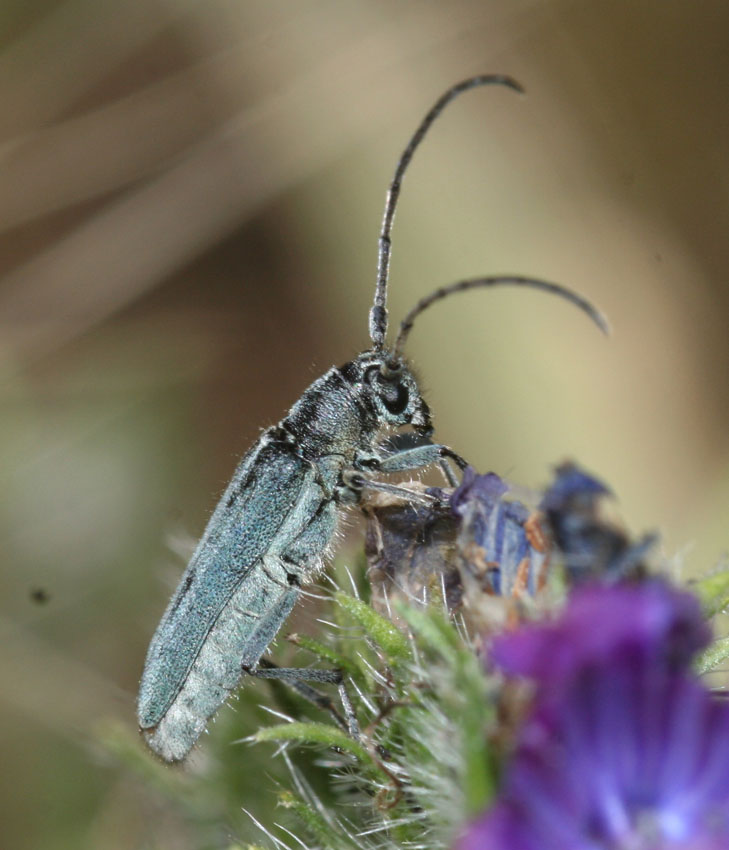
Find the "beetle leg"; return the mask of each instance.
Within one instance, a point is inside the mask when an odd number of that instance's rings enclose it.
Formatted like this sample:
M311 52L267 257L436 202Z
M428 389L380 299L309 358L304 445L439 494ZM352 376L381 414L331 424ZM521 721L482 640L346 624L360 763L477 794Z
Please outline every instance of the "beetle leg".
M325 670L302 668L283 668L265 659L261 659L255 668L243 668L244 672L257 678L277 680L289 684L298 694L321 710L329 712L337 724L352 737L359 740L361 736L358 723L352 702L344 682L344 676L341 670ZM331 698L306 683L311 681L337 685L344 716L338 712Z
M447 446L433 443L426 444L398 450L382 458L377 469L384 472L394 472L419 469L438 463L447 458L452 459L461 470L466 468L467 462L459 455Z
M439 500L436 496L423 492L417 492L405 487L382 481L372 480L364 476L355 470L343 470L342 477L342 483L338 489L336 498L340 503L355 504L359 501L364 490L371 490L388 493L397 496L411 502L417 502L429 505L437 504Z

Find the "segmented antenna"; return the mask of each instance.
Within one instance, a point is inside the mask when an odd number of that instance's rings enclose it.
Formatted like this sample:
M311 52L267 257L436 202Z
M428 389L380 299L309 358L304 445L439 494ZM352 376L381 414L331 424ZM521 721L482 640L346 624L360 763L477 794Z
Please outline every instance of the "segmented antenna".
M399 160L387 193L383 220L379 240L378 268L377 281L374 302L369 315L369 333L375 349L384 348L388 322L386 305L391 247L391 232L404 174L416 150L431 126L448 104L463 92L475 87L487 85L502 85L523 94L523 89L518 82L505 75L490 74L476 76L462 81L449 88L435 103L423 119L408 143Z
M436 302L453 294L477 288L501 286L518 286L545 291L565 299L584 312L605 334L609 334L609 325L606 319L598 309L583 297L561 285L539 279L520 276L495 276L463 280L437 289L417 302L401 322L400 328L392 350L392 359L395 363L402 354L405 343L417 316Z

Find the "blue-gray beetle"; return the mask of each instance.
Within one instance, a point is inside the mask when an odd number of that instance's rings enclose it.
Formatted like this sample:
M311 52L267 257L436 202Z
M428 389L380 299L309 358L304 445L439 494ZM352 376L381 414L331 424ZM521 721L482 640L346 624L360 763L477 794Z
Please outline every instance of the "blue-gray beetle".
M428 466L451 457L462 469L463 461L447 447L432 442L431 415L402 351L415 317L434 302L456 292L479 287L514 285L539 289L564 297L587 313L603 330L604 318L584 299L557 284L516 276L469 279L437 290L416 304L403 321L394 344L386 345L387 323L386 297L390 254L390 235L403 175L419 143L445 106L465 90L494 83L521 92L520 86L508 76L484 75L462 81L445 92L427 113L402 154L389 187L380 237L377 285L369 325L372 347L341 367L331 369L308 388L279 424L268 429L245 455L216 508L150 644L139 691L138 722L148 745L166 761L179 761L188 754L209 721L246 672L261 676L259 660L292 610L301 588L318 574L331 551L341 508L356 503L363 489L397 489L381 479L389 473ZM405 447L382 443L388 431L408 426L420 438Z

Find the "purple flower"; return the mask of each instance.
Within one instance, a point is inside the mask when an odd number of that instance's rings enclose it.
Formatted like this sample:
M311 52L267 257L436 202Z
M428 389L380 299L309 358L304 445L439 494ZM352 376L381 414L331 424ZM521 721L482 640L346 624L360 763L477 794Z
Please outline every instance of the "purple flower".
M469 466L464 471L460 485L455 489L451 497L451 508L456 515L463 516L467 511L470 505L474 500L482 502L485 506L491 506L499 501L509 488L507 484L495 473L478 474L473 467Z
M687 667L694 653L708 643L711 636L694 596L672 588L665 582L656 579L634 584L603 585L596 583L576 588L571 595L568 606L559 619L549 623L527 625L513 632L500 635L493 641L491 655L494 664L509 674L530 677L549 689L557 687L575 671L587 665L603 663L617 652L640 657L647 657L675 668Z
M496 805L474 823L457 846L458 850L721 850L729 849L729 705L718 701L689 676L669 673L634 658L600 668L591 667L576 675L562 694L556 722L551 710L548 725L532 718L511 761Z
M709 639L695 599L656 580L640 584L584 587L574 592L562 617L550 624L528 626L494 641L493 661L509 673L531 677L536 685L531 709L520 729L513 756L504 769L501 789L493 807L473 823L458 843L457 850L729 850L729 703L718 700L690 674L690 656Z
M612 492L600 481L582 470L575 463L567 462L557 468L554 481L545 493L541 505L554 543L561 552L567 576L572 583L582 582L596 576L609 577L613 579L646 573L642 562L656 541L656 535L647 535L635 543L618 527L601 517L601 501Z
M611 490L600 480L582 470L574 463L568 462L563 464L555 470L555 480L545 494L541 506L544 511L563 511L567 508L572 509L580 507L590 511L594 510L597 497L612 494Z
M460 520L458 543L465 562L471 565L472 572L479 580L484 591L500 595L518 595L525 591L533 595L540 589L544 581L548 557L541 529L537 533L530 521L530 510L518 501L505 499L509 486L496 473L477 474L471 466L466 468L460 486L453 491L450 501L451 510Z

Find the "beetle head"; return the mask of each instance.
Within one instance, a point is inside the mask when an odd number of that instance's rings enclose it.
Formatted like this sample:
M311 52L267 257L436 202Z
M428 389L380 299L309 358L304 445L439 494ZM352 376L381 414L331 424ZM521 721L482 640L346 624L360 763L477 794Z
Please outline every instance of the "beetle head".
M422 396L416 378L403 358L394 358L389 351L369 351L361 355L348 366L355 369L357 373L356 380L361 392L368 400L370 409L373 409L380 423L395 427L410 425L420 434L428 436L433 432L429 408Z

